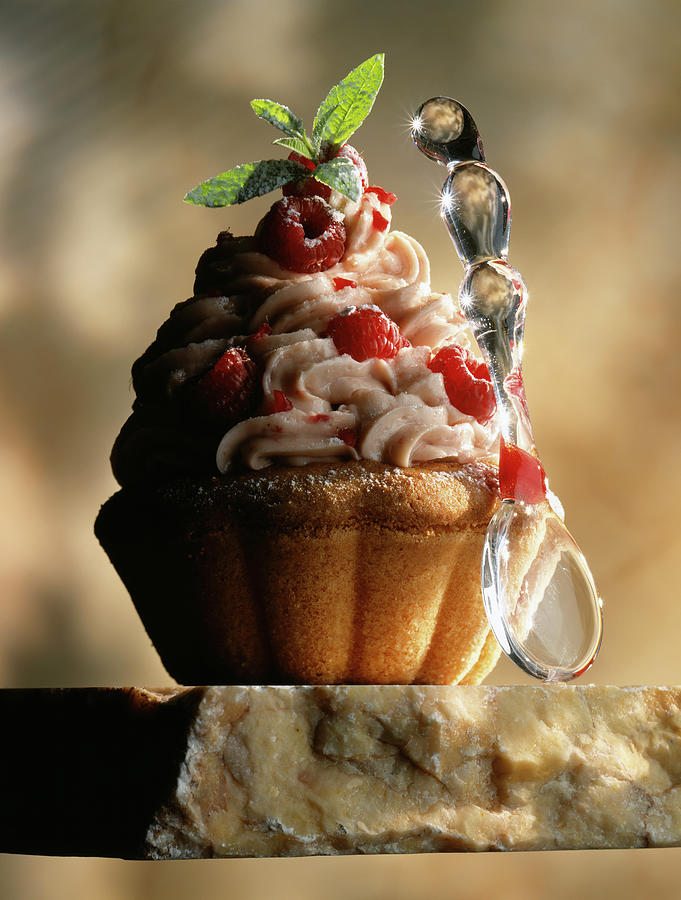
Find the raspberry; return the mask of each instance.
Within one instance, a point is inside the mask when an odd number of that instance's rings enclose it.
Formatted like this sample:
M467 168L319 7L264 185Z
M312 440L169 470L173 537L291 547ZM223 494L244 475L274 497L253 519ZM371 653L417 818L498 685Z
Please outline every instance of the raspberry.
M331 187L318 181L311 175L283 186L283 192L285 196L309 197L317 196L327 201L331 198ZM358 168L362 192L368 188L368 172L365 162L357 150L349 144L345 144L331 156L333 147L321 156L320 161L324 162L337 157L346 157ZM310 172L316 167L314 162L293 151L289 154L288 159L303 164Z
M332 189L328 186L308 176L286 184L282 188L284 196L310 197L317 196L326 201L330 199ZM310 172L316 168L315 163L311 160L293 151L288 156L289 160L297 162L305 166Z
M283 391L274 389L272 393L272 398L270 402L267 406L266 414L271 414L288 411L293 408L293 404Z
M331 187L319 181L312 177L308 177L285 185L282 188L284 196L307 197L318 197L328 202L330 199L332 191Z
M395 357L399 350L408 344L402 336L396 323L375 306L365 306L361 307L350 307L331 319L326 333L332 338L339 353L351 355L356 361L363 361L370 358L390 359Z
M244 417L252 405L257 385L257 372L255 364L242 348L234 348L225 352L214 365L196 384L196 396L199 409L207 420L217 427L225 427Z
M256 332L251 335L249 340L253 342L257 342L263 339L263 338L272 334L272 329L268 322L265 321L261 324Z
M262 221L259 233L260 249L287 270L303 273L313 273L325 270L336 264L342 257L345 250L346 235L343 216L318 197L286 197L273 205Z
M337 437L343 441L347 445L351 447L355 447L357 443L358 437L357 431L352 428L340 428L337 433Z
M306 168L311 171L316 167L314 161L294 151L293 151L288 155L288 160L296 162L302 165Z
M376 194L380 202L389 205L393 205L396 201L398 199L396 194L386 191L382 188L377 186L371 186L366 188L366 193L372 193Z
M430 362L429 367L431 371L442 373L445 389L451 404L464 413L472 416L482 423L489 421L495 413L496 404L488 370L484 362L478 360L459 345L452 345L440 349Z

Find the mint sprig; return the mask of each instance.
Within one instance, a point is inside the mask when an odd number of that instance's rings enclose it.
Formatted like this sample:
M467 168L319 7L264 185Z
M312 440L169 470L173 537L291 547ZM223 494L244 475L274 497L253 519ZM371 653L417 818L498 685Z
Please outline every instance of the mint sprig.
M273 141L273 144L283 146L300 154L300 155L312 160L314 156L314 152L308 143L305 143L301 140L297 138L281 138Z
M290 182L305 176L309 171L299 163L287 160L265 160L240 165L216 176L202 183L186 194L184 201L208 207L220 207L238 204L270 192Z
M220 207L242 203L305 177L313 177L354 201L360 200L362 191L359 171L348 158L335 156L339 149L360 126L371 110L383 80L384 68L384 54L378 53L362 63L331 89L317 111L313 124L312 139L308 136L302 121L287 106L268 99L256 99L251 102L254 113L287 135L272 142L285 147L314 162L315 167L312 171L294 160L262 160L237 166L203 182L185 195L186 202L209 207Z
M341 146L359 128L370 112L382 84L384 72L384 54L380 53L373 56L354 69L337 85L333 87L317 111L313 125L313 142L316 154L326 145Z
M317 180L327 185L355 202L361 198L362 192L361 178L356 166L347 157L337 157L326 162L319 164L311 174Z
M288 107L267 99L256 99L251 102L251 107L258 116L282 131L299 146L304 147L306 151L305 155L312 159L313 148L305 131L302 120L294 115Z

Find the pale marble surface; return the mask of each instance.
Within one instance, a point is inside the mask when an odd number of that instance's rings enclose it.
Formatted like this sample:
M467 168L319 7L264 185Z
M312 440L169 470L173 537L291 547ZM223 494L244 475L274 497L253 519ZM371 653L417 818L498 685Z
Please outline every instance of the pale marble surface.
M681 843L681 688L533 687L304 686L300 687L207 688L198 709L173 799L157 813L147 836L149 855L158 859L216 856L283 856L450 851L589 849L675 846Z

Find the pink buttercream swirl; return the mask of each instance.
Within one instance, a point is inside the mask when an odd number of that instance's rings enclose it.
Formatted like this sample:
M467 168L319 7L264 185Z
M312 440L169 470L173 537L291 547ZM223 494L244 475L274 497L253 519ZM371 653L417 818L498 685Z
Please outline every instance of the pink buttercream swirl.
M275 408L275 392L283 392L293 406L289 411L255 415L235 424L220 438L216 456L218 470L223 473L238 465L259 469L271 464L303 465L317 460L369 459L404 467L423 461L447 458L465 462L495 453L498 434L495 422L483 425L451 404L440 375L427 368L432 355L440 347L456 343L472 350L475 343L452 296L431 291L429 261L421 245L407 234L390 230L391 206L368 190L357 204L342 201L347 236L345 253L339 264L312 276L288 271L258 250L255 239L228 239L204 255L197 271L197 296L175 308L154 342L132 370L138 397L134 411L113 451L114 469L121 482L140 480L154 469L153 458L163 444L163 461L186 456L188 471L193 467L186 450L192 439L178 433L172 448L168 448L169 435L182 427L182 417L168 416L184 385L209 368L231 346L246 346L262 372L262 403L256 413ZM326 331L330 319L349 306L374 305L395 321L409 344L392 359L371 358L360 362L338 351ZM194 467L206 464L206 435L196 434ZM211 280L219 282L219 296L202 296L200 292ZM265 322L272 332L249 340ZM375 226L376 212L389 224L382 230ZM341 278L353 283L338 290L334 280Z

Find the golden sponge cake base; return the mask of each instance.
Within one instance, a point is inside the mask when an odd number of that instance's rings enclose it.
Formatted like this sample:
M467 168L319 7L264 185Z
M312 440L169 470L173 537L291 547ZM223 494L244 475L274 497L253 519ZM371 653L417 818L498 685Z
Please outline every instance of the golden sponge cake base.
M367 461L280 468L176 483L149 489L122 489L103 506L96 524L96 533L130 593L143 622L169 673L182 684L477 683L487 674L500 654L488 627L480 593L480 565L485 529L497 503L496 468L486 464L431 463L404 469Z

